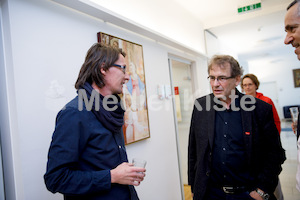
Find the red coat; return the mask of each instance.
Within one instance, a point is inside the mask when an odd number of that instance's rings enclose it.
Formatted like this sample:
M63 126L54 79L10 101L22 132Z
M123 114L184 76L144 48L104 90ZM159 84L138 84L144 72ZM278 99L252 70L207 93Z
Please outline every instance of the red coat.
M280 135L281 129L281 124L278 113L277 112L277 111L273 102L270 98L263 95L262 93L256 92L256 98L260 99L270 104L271 105L272 105L273 116L276 127Z

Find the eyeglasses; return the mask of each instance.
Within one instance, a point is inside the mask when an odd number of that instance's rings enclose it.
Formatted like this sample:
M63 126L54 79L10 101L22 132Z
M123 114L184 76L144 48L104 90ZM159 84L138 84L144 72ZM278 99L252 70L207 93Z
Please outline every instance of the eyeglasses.
M223 76L216 77L212 76L208 76L207 78L210 82L214 82L216 80L220 83L224 83L225 82L229 79L236 78L232 76L229 77Z
M249 86L250 87L254 85L255 84L250 83L248 84L242 84L243 87L245 87Z
M124 73L126 72L126 66L125 65L123 66L124 65L113 64L112 66L118 67L121 68Z

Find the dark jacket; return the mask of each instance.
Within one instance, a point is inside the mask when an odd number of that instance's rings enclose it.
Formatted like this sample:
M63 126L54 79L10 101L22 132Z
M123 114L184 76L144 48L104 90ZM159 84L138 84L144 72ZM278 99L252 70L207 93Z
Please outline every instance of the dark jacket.
M255 106L254 111L246 111L241 109L242 124L244 137L244 141L247 154L246 158L251 170L250 175L251 173L255 180L255 187L259 188L270 194L274 191L278 181L278 176L282 169L281 166L285 159L285 153L283 148L282 148L278 132L275 125L272 112L272 106L258 99L257 98L255 104L246 104L248 108ZM194 199L199 200L203 199L207 186L211 168L212 151L214 138L215 116L216 111L213 109L214 101L213 102L214 95L210 94L196 100L192 116L190 131L188 153L188 180L194 194ZM244 96L236 90L240 99ZM208 104L212 105L207 109Z
M110 170L116 167L120 164L128 161L124 143L122 131L113 133L104 127L92 112L85 109L78 111L78 96L66 105L65 109L61 110L57 116L55 129L49 151L48 156L47 170L44 176L45 183L48 189L53 193L58 192L64 194L64 199L69 200L81 199L88 200L127 200L131 199L134 200L138 199L134 187L132 186L116 184L111 184L111 179Z

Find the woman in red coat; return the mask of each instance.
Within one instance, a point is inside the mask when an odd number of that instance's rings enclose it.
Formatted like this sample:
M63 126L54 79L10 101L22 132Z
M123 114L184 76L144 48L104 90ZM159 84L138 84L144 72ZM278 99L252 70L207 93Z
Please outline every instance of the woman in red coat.
M256 91L259 87L260 82L258 81L257 77L253 74L245 74L247 75L243 76L241 83L241 86L243 90L247 95L251 95L268 103L272 105L273 116L275 124L280 135L281 129L281 124L280 119L278 115L278 113L272 100L268 97L263 95L263 94Z

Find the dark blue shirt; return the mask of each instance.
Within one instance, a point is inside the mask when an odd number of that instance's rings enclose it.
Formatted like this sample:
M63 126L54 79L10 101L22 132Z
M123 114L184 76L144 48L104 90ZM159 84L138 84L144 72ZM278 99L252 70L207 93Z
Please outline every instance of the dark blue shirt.
M249 180L251 180L249 172L249 168L247 165L247 158L243 134L241 111L234 111L237 110L232 107L223 111L216 111L215 120L215 124L214 143L212 153L212 163L211 180L212 184L223 186L225 185L230 186L246 186L249 184ZM240 108L239 99L235 99L235 107Z
M61 110L57 116L55 130L53 134L52 141L49 150L47 167L47 171L44 177L47 188L53 193L58 192L64 194L64 200L98 200L102 199L109 200L139 200L133 186L117 184L111 184L111 177L110 170L113 169L123 162L128 162L122 131L113 133L107 129L102 124L91 111L86 110L85 108L81 111L78 110L78 96L66 105L65 109Z

